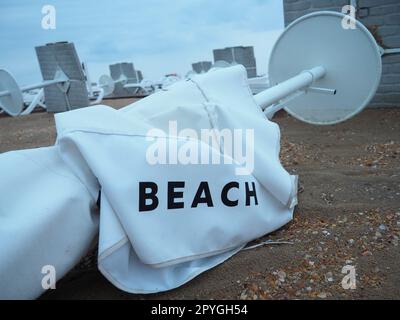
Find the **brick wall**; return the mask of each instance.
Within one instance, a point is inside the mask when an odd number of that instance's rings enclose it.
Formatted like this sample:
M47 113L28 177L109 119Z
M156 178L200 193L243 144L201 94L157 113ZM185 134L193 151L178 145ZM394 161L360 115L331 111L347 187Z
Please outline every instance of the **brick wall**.
M375 37L378 43L384 48L400 48L400 0L358 0L357 3L358 10L357 15L358 20L368 27ZM370 106L373 107L400 107L400 53L393 55L387 55L383 57L383 71L381 83L377 93ZM325 10L341 11L342 6L350 4L350 0L283 0L284 6L285 24L287 25L296 19L308 13Z

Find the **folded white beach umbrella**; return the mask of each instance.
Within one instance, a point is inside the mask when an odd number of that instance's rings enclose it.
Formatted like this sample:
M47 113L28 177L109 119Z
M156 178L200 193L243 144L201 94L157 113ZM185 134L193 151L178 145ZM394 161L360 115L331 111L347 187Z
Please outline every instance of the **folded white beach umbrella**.
M56 114L57 142L54 147L11 152L0 155L0 244L0 298L33 298L43 293L41 267L48 265L54 266L59 279L78 262L96 237L99 219L99 268L106 278L122 290L135 293L159 292L180 286L202 272L222 262L237 252L248 242L279 228L292 219L293 208L296 202L296 179L285 171L279 161L279 127L266 119L253 98L247 84L245 69L241 65L197 76L192 80L177 82L166 91L162 91L118 111L106 106L99 106ZM226 153L224 147L230 141L222 139L201 140L202 129L212 129L239 134L233 141L232 153ZM156 164L150 157L155 146L160 154L164 144L166 157L159 157ZM235 150L248 157L246 162L234 157ZM95 204L101 192L99 214ZM177 126L177 133L171 132L171 123ZM189 152L197 152L198 158ZM181 156L184 149L186 157Z
M331 12L311 13L293 22L278 39L271 53L269 71L272 87L252 97L244 69L241 65L211 71L174 84L119 111L105 105L56 114L57 142L54 147L4 153L0 155L0 298L34 298L44 292L42 269L47 266L53 266L59 280L87 251L99 231L99 247L98 266L104 276L120 289L134 293L152 293L176 288L201 273L221 263L243 248L248 242L275 230L290 221L297 201L297 178L288 174L279 162L280 134L278 125L268 120L262 110L269 116L283 107L296 118L309 123L322 125L333 124L349 119L365 108L377 90L382 69L379 49L373 37L361 23L353 19L354 29L343 28L342 23L346 16ZM12 97L12 88L2 94ZM291 56L293 52L301 53L294 60Z

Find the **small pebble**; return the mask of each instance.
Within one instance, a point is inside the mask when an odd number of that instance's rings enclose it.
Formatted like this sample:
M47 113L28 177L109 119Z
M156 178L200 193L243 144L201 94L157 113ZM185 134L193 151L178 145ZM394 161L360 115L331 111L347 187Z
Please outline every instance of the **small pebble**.
M382 231L386 231L387 228L386 227L384 224L382 224L379 226L379 230Z
M325 276L326 281L329 282L333 282L334 278L333 280L333 276L332 272L328 272Z
M322 299L326 299L327 298L327 294L324 292L318 294L318 298Z
M277 274L280 282L285 282L286 277L286 273L283 271L279 271Z

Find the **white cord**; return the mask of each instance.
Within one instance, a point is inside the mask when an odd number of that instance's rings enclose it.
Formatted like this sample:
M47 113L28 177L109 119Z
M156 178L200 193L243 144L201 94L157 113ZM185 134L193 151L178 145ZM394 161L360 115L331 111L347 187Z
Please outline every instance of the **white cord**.
M278 245L287 244L291 245L295 244L293 242L277 240L278 241L268 240L266 241L265 241L255 245L243 248L241 251L251 250L253 249L267 245Z

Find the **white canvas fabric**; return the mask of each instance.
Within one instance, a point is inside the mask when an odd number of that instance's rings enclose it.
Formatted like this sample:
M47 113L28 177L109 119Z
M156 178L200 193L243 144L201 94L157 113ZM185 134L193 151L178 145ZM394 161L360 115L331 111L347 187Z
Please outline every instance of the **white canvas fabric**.
M57 147L31 149L5 153L0 155L0 299L31 299L39 296L44 290L42 286L42 280L46 273L42 274L42 268L49 265L55 267L57 279L61 277L73 267L88 250L97 233L98 227L98 212L96 212L95 200L90 195L86 187L63 162L58 153Z
M240 65L197 76L191 80L180 82L118 111L105 105L56 114L57 140L55 147L6 153L0 156L0 219L6 223L0 225L0 297L15 297L32 298L42 293L40 267L46 264L55 264L59 278L84 254L95 235L99 216L99 247L98 266L103 275L120 289L134 293L152 293L176 288L201 273L221 263L243 248L248 242L279 228L291 220L297 192L297 179L286 172L279 162L280 136L279 127L266 119L254 100L247 84L245 69ZM225 153L226 141L216 144L200 141L201 129L253 130L254 162L249 171L247 164ZM181 163L179 155L187 155L188 150L220 160L220 164ZM148 160L156 145L166 145L165 153L168 164L155 164ZM96 201L100 190L100 214L96 216ZM171 132L171 121L177 124L177 132ZM246 151L247 144L244 138L239 145ZM177 134L184 129L193 129L185 134ZM48 241L51 249L46 250Z

